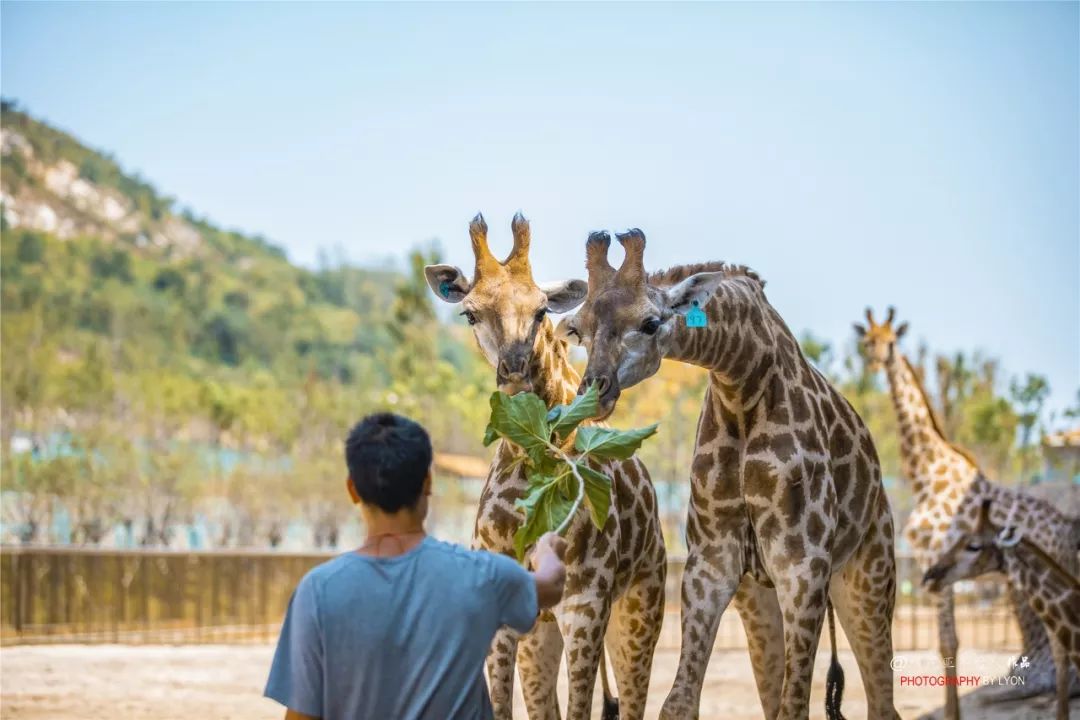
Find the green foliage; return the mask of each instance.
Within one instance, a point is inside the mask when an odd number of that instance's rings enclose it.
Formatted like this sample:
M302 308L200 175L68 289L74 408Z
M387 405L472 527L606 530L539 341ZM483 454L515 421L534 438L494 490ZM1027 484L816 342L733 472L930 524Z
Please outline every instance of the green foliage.
M593 461L624 460L633 455L645 439L654 434L657 426L625 431L589 426L579 428L580 423L595 415L598 408L598 395L594 385L568 405L557 406L549 411L536 394L522 393L512 396L496 391L490 398L491 415L484 437L485 446L501 437L519 446L525 452L519 462L523 463L527 483L526 494L514 504L526 517L514 536L515 553L523 561L526 549L545 533L551 531L564 532L577 508L584 502L596 527L603 530L610 507L611 479L590 465ZM564 449L574 434L574 458Z

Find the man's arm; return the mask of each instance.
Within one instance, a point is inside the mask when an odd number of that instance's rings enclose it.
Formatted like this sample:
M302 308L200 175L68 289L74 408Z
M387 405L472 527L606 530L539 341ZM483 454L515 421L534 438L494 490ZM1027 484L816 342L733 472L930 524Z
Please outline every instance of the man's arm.
M562 599L566 574L565 566L563 560L567 546L567 542L556 533L548 532L537 541L533 556L534 571L531 573L535 583L539 609L546 609L555 605Z

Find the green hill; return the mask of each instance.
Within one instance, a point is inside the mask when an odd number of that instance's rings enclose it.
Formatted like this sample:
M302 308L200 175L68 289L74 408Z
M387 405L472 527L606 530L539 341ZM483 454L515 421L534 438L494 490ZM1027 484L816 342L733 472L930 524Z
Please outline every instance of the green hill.
M441 451L480 453L479 432L490 378L462 327L441 325L432 308L421 268L436 252L416 249L405 274L340 265L313 271L292 265L281 250L263 238L222 229L184 210L142 178L126 173L114 159L37 120L5 100L2 109L2 231L0 237L4 489L18 491L5 500L5 525L24 535L39 531L49 510L41 497L67 498L75 535L89 540L116 521L134 524L144 542L167 542L167 527L186 515L206 511L206 499L226 499L240 509L224 511L222 533L274 534L273 525L296 513L332 527L340 519L340 442L350 423L375 408L393 408L416 415L430 426ZM35 447L36 453L12 452L15 436Z

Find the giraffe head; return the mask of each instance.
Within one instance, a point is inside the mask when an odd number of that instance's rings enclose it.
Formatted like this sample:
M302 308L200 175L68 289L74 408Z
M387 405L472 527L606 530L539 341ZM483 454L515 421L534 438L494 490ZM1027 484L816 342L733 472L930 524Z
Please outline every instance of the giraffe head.
M854 324L854 328L859 338L860 347L866 359L867 365L872 372L876 372L882 369L894 352L896 343L906 332L909 325L905 322L894 328L895 308L889 306L884 322L879 324L874 321L871 309L867 308L865 312L867 324L863 325L858 323Z
M925 572L922 584L932 592L938 592L943 588L959 580L977 577L992 572L1002 571L1004 565L1001 546L1012 541L1002 537L999 529L992 524L990 518L992 500L988 498L983 500L974 528L960 535L956 541L942 554L937 562Z
M479 213L469 225L474 255L474 271L471 281L459 267L443 264L426 266L425 273L428 284L438 297L448 303L462 305L462 315L466 317L483 354L495 370L499 390L512 394L533 389L534 354L545 329L550 333L549 312L562 313L573 309L585 298L587 287L583 280L571 280L539 286L533 279L529 260L530 230L528 221L519 211L512 220L513 247L508 257L501 262L492 255L487 243L487 224Z
M564 318L558 329L559 335L584 345L588 351L588 363L579 392L583 392L591 384L597 384L600 404L598 416L604 418L613 411L622 389L638 383L656 373L672 342L678 314L695 306L703 307L725 275L721 272L699 272L668 288L651 286L642 262L646 236L638 229L615 235L625 250L624 260L617 270L608 263L609 235L605 232L591 233L586 244L588 280L588 293L583 305L573 318Z

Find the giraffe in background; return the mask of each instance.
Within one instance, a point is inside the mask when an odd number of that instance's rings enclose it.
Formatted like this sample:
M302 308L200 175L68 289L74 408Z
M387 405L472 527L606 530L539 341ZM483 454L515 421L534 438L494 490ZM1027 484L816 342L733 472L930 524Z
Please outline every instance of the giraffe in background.
M971 454L949 442L940 428L925 391L909 360L895 347L908 328L906 322L894 328L895 310L890 307L883 323L876 323L870 310L866 309L866 326L855 324L870 371L885 369L899 428L902 473L912 487L913 509L902 532L916 554L916 559L923 573L954 543L957 535L972 532L983 499L994 499L994 521L1001 523L1016 500L1019 510L1016 520L1028 538L1038 543L1064 567L1076 571L1077 523L1054 512L1046 503L988 481ZM1051 659L1046 634L1037 616L1013 590L1011 596L1023 636L1025 652L1033 664L1024 686L1015 688L1029 695L1044 692L1055 680L1049 669ZM957 639L952 585L943 583L937 595L939 651L945 662L947 677L956 677ZM946 685L945 718L952 720L960 717L957 686Z
M617 272L607 261L610 237L596 232L587 240L588 296L576 316L563 320L559 332L580 341L590 353L582 390L591 382L599 388L602 414L611 413L622 390L654 374L665 357L707 368L711 375L695 443L687 537L689 552L682 585L682 644L677 676L660 715L671 720L697 717L704 677L721 614L733 599L747 631L752 664L766 718L806 718L815 655L829 599L833 603L857 658L872 718L894 718L891 625L896 592L892 517L871 435L850 405L806 359L789 329L765 298L762 280L748 268L716 263L678 267L647 275L643 266L644 234L636 230L618 236L626 254ZM681 319L691 308L705 314L705 327Z
M977 577L990 572L1004 572L1012 588L1025 597L1042 622L1050 639L1056 668L1057 720L1069 720L1069 664L1080 672L1080 581L1013 526L996 527L991 520L992 499L985 499L982 504L976 525L972 532L961 536L925 574L923 583L933 592L958 580Z
M653 657L663 618L666 557L654 489L645 466L636 458L593 466L613 479L613 495L608 521L600 532L583 510L567 530L567 577L563 599L552 614L543 614L532 631L521 637L505 628L496 635L488 660L491 697L497 718L511 718L515 654L530 720L560 718L555 685L564 641L570 690L567 718L588 718L605 636L620 697L617 705L609 696L605 671L605 717L643 717ZM556 338L548 312L562 313L575 307L586 295L586 284L578 279L541 287L533 281L529 257L531 238L529 223L519 212L512 221L513 248L507 260L499 263L487 245L487 225L480 214L469 225L475 264L471 281L459 268L449 265L430 265L424 270L430 287L442 301L461 305L483 355L496 370L498 389L510 393L533 391L550 407L574 400L580 377L569 363L567 342ZM513 535L524 519L513 503L524 495L527 484L515 446L500 440L480 499L474 535L475 546L513 556Z

